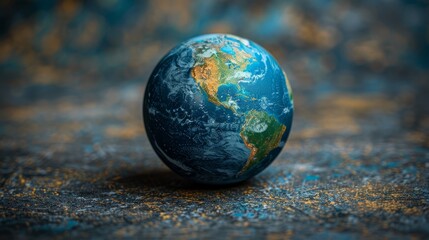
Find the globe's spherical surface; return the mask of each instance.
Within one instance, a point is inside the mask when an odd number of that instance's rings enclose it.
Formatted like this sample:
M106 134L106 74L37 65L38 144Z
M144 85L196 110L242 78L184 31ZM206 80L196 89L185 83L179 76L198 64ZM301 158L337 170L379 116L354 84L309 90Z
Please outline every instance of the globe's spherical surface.
M248 40L231 35L212 34L197 37L182 43L170 51L158 64L151 75L146 88L143 107L143 112L146 131L153 148L166 165L180 175L200 183L219 184L233 183L245 180L260 172L268 166L280 152L286 142L292 125L293 109L292 92L286 76L274 58L262 47Z

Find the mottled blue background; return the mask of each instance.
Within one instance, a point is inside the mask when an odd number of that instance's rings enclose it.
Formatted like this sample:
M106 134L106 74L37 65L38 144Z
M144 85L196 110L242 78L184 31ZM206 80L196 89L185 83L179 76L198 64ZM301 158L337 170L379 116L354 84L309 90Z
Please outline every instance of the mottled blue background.
M429 216L429 103L429 26L427 1L349 1L178 1L0 1L0 237L95 237L106 238L131 237L202 237L309 238L428 238ZM294 125L287 145L274 164L252 180L235 187L216 189L194 185L176 176L159 161L146 138L141 118L141 104L145 84L149 75L160 58L179 42L201 33L230 33L250 39L266 48L276 57L287 73L294 91L295 111Z

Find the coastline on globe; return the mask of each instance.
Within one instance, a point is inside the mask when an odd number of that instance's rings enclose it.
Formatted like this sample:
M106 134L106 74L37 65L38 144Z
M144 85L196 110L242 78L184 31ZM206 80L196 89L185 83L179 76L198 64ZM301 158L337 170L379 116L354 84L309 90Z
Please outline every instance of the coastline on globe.
M173 48L157 65L151 75L146 87L143 104L143 113L145 128L149 139L156 153L166 165L181 176L200 183L211 184L229 184L244 181L261 172L276 158L286 143L292 124L294 107L292 91L286 75L277 62L265 49L253 42L236 36L224 34L209 34L190 39Z

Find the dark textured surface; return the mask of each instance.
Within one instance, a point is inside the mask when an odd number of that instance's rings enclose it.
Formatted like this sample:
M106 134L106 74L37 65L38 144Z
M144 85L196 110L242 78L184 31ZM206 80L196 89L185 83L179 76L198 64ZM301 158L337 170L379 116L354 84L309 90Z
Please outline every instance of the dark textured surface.
M139 4L128 1L99 1L84 4L65 1L57 4L47 2L21 4L4 1L0 9L1 22L0 30L0 236L4 238L57 237L90 237L97 238L142 237L201 238L205 237L312 238L358 239L365 238L429 238L429 187L428 44L429 32L426 15L429 7L422 1L380 1L332 2L298 1L289 3L257 1L229 5L227 1L178 2L152 1ZM196 185L180 178L166 168L154 153L146 138L141 118L141 101L146 80L159 58L179 41L206 32L229 32L254 40L272 52L288 73L294 93L296 113L290 139L281 155L266 171L243 184L220 188Z

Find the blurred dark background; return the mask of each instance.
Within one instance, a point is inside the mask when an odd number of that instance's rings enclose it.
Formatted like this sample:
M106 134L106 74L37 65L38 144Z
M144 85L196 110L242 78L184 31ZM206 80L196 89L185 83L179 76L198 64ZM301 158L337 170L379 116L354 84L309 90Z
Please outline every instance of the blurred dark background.
M223 229L226 236L248 236L233 229L250 229L249 236L304 236L321 233L315 237L336 237L339 232L349 231L343 237L361 237L368 233L378 236L428 236L429 174L429 5L427 1L373 0L318 1L314 0L279 1L141 1L119 0L75 1L22 1L2 0L0 4L0 199L0 233L16 235L23 228L28 232L62 234L72 229L80 229L74 236L92 236L93 231L103 236L125 236L122 231L138 234L141 230L150 236L174 236L179 232L188 234L196 229L205 229L204 237L217 237L213 231ZM204 33L231 33L257 42L273 54L287 73L293 89L296 111L291 137L284 151L272 167L246 185L226 190L182 189L187 183L173 175L159 161L147 141L141 118L141 105L144 87L153 68L165 53L181 41ZM199 220L193 223L189 214L196 211ZM192 202L198 209L182 204L185 200ZM222 204L214 197L214 193L222 196ZM117 208L123 209L104 215L107 211ZM134 201L143 198L144 207ZM242 200L247 202L246 208L238 203ZM199 197L208 199L206 203L199 202ZM264 206L249 210L262 202Z
M77 101L85 101L93 98L98 99L103 89L130 84L142 86L156 63L168 50L181 41L200 34L218 32L235 34L252 40L266 47L281 63L289 75L295 91L305 93L309 97L314 94L346 91L361 92L388 92L397 97L413 98L414 105L424 104L424 91L418 91L424 87L426 91L429 62L429 44L428 5L426 1L310 1L132 1L128 0L68 1L6 1L0 2L0 53L1 101L3 107L45 100L52 101L69 97ZM412 125L420 124L418 119L413 119Z
M418 130L428 130L428 96L429 42L428 5L426 1L310 1L129 1L102 0L94 1L5 1L0 2L0 106L16 113L16 106L27 106L46 102L60 104L97 104L109 102L129 106L141 101L142 89L155 64L167 51L180 42L196 35L207 33L232 33L252 40L264 46L277 58L288 74L294 90L298 107L308 101L314 102L325 96L339 94L360 98L370 95L381 94L394 104L401 101L404 113L399 116L401 126Z

